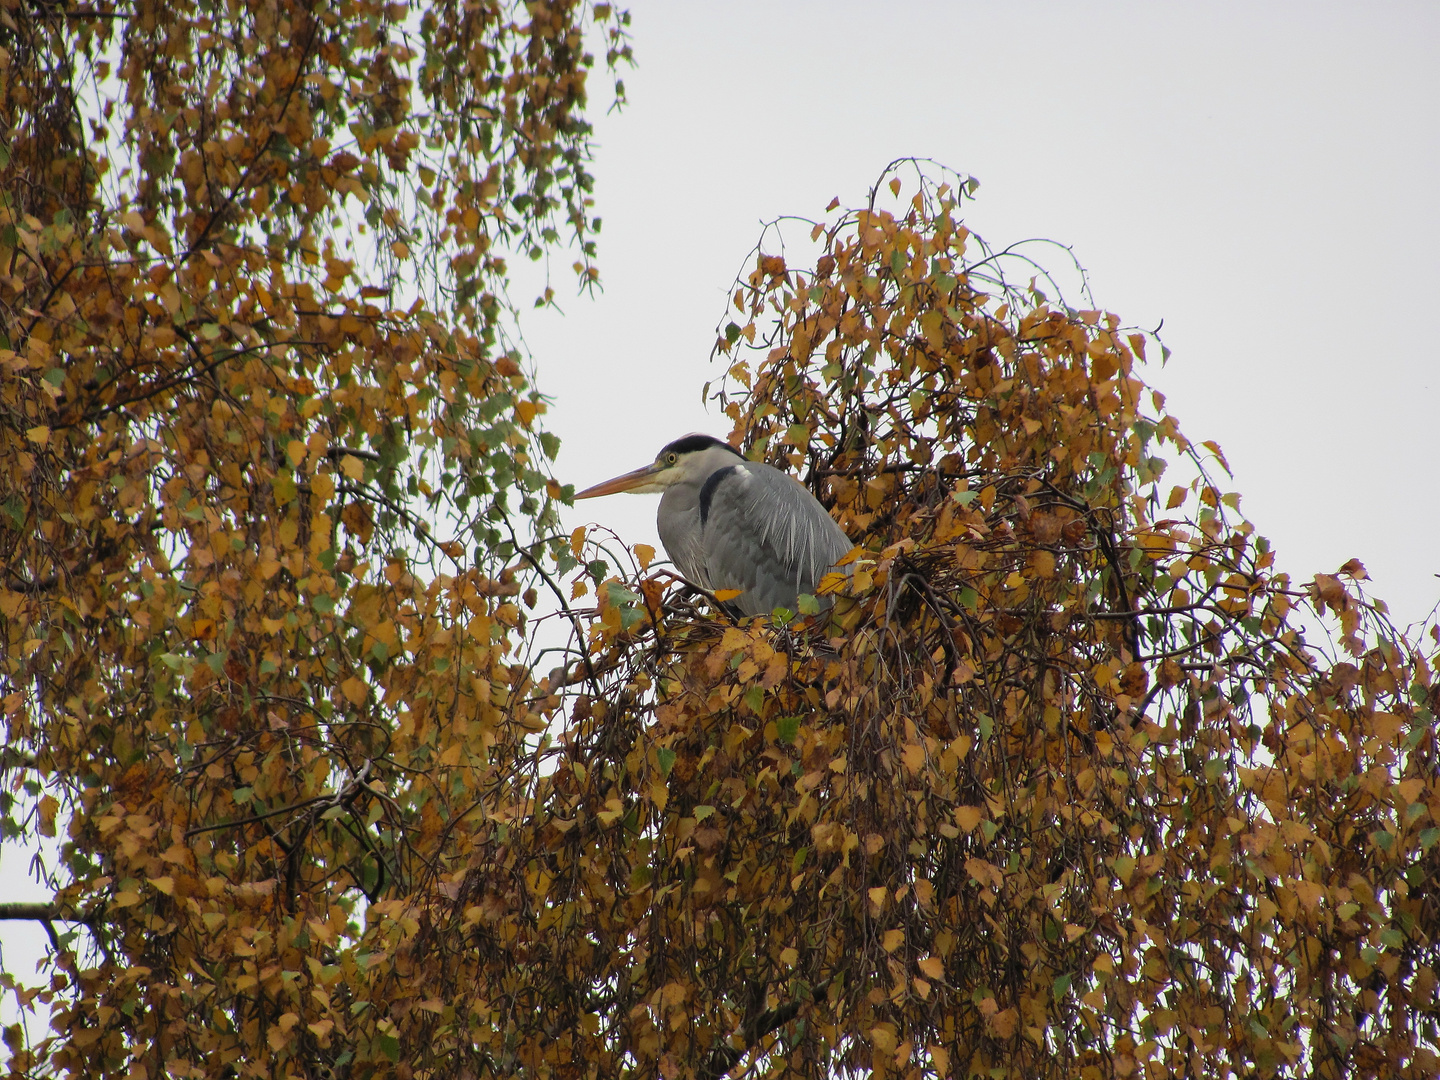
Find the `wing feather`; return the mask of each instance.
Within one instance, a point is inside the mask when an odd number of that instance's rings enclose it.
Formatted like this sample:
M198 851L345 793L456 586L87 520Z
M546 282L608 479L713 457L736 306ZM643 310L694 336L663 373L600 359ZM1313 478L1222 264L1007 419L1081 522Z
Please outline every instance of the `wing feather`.
M700 553L709 589L742 589L734 604L744 614L768 613L779 605L794 610L798 593L813 593L821 578L852 546L845 534L803 485L788 475L761 463L747 463L731 468L709 489L705 519L700 531Z

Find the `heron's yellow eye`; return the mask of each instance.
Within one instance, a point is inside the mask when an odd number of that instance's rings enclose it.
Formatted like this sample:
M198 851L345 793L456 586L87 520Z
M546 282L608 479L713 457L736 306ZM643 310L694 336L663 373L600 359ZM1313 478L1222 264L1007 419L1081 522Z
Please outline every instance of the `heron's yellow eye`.
M666 454L666 463L670 465L674 465L678 459L677 455L673 452Z

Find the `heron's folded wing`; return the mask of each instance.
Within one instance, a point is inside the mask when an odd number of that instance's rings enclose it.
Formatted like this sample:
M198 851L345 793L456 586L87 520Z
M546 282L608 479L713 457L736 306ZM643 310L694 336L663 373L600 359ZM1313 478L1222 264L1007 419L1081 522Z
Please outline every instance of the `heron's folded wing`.
M702 503L702 539L706 568L712 590L741 589L744 593L734 602L744 614L768 613L779 605L794 610L798 593L813 593L821 577L852 548L849 540L804 486L778 470L755 463L745 463L722 475Z

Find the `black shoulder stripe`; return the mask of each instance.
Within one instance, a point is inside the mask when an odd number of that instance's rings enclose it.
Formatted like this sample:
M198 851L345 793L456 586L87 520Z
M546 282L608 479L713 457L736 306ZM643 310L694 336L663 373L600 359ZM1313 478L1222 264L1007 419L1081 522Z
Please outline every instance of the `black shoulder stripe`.
M737 465L717 470L707 477L700 491L699 502L701 528L705 526L714 494L718 487L726 477L739 471L741 467Z
M709 435L701 434L690 434L675 440L665 446L661 454L672 452L679 453L687 453L699 451L714 447L718 447L729 451L737 456L743 456L729 444Z

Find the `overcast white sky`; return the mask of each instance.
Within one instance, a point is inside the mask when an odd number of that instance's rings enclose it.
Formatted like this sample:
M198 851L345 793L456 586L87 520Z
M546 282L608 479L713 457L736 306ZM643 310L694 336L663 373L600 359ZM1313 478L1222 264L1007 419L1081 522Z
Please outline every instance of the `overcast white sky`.
M1192 440L1218 439L1232 465L1244 512L1279 546L1281 565L1303 579L1360 556L1401 623L1424 617L1440 598L1440 383L1434 326L1440 306L1440 3L910 3L636 2L630 4L637 67L626 75L630 106L598 120L597 187L603 296L562 299L565 315L537 313L526 329L543 388L556 402L547 422L563 440L559 476L580 487L647 462L665 441L694 429L725 435L729 421L700 404L701 385L722 372L707 361L728 288L765 222L786 213L818 217L833 195L855 206L886 163L900 156L931 157L982 181L966 220L993 244L1043 236L1068 244L1089 272L1096 301L1132 325L1158 326L1173 355L1166 369L1147 372ZM653 545L656 496L624 496L580 504L569 524L598 520Z
M701 384L721 374L707 359L729 286L764 222L785 214L818 216L833 195L854 206L889 160L930 156L983 182L967 221L993 244L1046 236L1074 247L1100 304L1134 325L1159 325L1174 356L1165 370L1148 373L1191 438L1222 443L1250 519L1279 546L1281 565L1302 579L1360 556L1401 623L1422 618L1440 598L1440 387L1435 329L1440 311L1440 3L1408 3L1012 3L695 2L634 0L635 70L625 73L631 103L621 114L598 117L597 194L605 291L598 299L564 299L565 316L539 312L526 328L543 387L556 401L548 423L564 439L558 475L580 487L647 462L666 440L695 429L725 435L729 422L701 407ZM655 497L619 496L581 505L569 524L598 519L634 541L654 543ZM8 925L5 967L28 976L40 946ZM0 866L0 896L21 900L24 857L12 846Z

